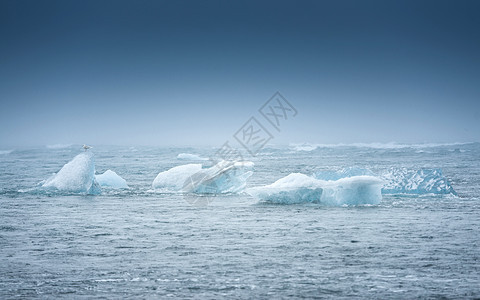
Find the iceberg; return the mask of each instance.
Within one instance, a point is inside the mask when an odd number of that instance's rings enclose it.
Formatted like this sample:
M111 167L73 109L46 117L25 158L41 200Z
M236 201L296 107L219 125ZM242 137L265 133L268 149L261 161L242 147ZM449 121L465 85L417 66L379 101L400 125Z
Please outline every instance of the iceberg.
M382 172L378 176L368 169L352 168L346 168L340 171L321 171L314 174L315 178L323 180L338 180L342 178L348 178L361 175L376 176L380 178L384 181L384 185L382 189L382 194L450 194L457 195L450 183L443 175L441 169L429 169L411 170L404 168L392 168L386 171Z
M403 168L399 169L393 168L383 174L382 177L386 183L381 191L385 194L450 194L457 195L450 183L443 175L441 169L430 169L410 170Z
M203 169L201 164L186 164L188 165L183 165L175 167L163 172L160 172L153 181L152 186L155 189L159 189L164 188L176 190L181 190L186 180Z
M207 169L203 169L187 179L183 186L183 191L201 194L235 193L238 193L244 190L246 186L247 180L253 173L254 162L244 162L220 161L215 165Z
M203 169L201 164L189 164L175 167L166 171L159 173L151 186L155 189L172 189L176 191L181 191L189 193L207 194L228 193L236 193L241 191L245 188L247 179L253 174L252 170L254 165L252 162L242 162L222 161L211 167Z
M111 170L107 170L102 174L95 175L95 178L98 183L101 187L106 187L116 189L125 189L129 188L127 184L126 180L121 177L115 172Z
M376 177L362 175L330 181L321 180L299 173L293 173L269 185L249 189L247 192L253 196L265 202L280 204L317 203L333 206L352 205L379 204L382 198L381 189L383 181Z
M181 153L177 155L177 159L179 160L183 160L200 161L204 161L208 160L208 158L200 157L199 155L187 153Z
M85 152L78 155L72 160L63 166L60 171L52 176L43 183L42 187L48 190L55 190L70 193L99 194L101 191L100 187L95 178L95 166L93 153L89 152Z

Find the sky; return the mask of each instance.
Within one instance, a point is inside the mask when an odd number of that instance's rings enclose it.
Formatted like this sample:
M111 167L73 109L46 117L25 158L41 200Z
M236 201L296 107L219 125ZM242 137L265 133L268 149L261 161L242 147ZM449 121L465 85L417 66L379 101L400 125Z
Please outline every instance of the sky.
M217 145L231 139L252 116L272 135L271 143L367 143L371 142L430 143L480 141L480 1L474 1L194 1L46 1L1 0L0 8L0 147L67 143L101 145ZM278 91L298 113L289 115L277 130L258 110Z

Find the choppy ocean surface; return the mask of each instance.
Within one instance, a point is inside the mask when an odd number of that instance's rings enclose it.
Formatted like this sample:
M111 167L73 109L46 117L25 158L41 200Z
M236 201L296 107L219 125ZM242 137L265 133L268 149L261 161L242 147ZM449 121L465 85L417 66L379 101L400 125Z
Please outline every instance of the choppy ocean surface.
M94 150L97 174L111 169L128 181L129 190L106 190L95 196L25 192L49 177L81 151L80 146L58 145L33 149L0 149L0 298L159 298L168 297L193 298L375 298L379 299L444 298L480 298L480 143L443 145L304 145L265 148L256 158L246 157L255 163L254 173L248 182L248 187L265 185L294 172L307 174L350 167L366 168L377 174L392 167L416 170L423 168L440 169L458 195L384 195L380 205L335 207L309 203L286 205L261 203L247 194L214 196L209 206L191 206L188 195L152 192L152 182L158 173L187 162L191 155L176 156L181 153L210 157L215 148L173 148L96 146Z

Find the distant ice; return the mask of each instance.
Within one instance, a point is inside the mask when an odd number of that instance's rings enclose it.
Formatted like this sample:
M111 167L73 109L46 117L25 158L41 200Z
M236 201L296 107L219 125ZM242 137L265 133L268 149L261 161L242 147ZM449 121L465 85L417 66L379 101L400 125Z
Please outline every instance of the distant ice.
M42 186L45 189L71 193L98 194L101 192L100 187L95 178L95 169L94 156L92 152L83 152L78 155L72 160L63 166L60 171L48 179Z
M291 174L269 185L249 189L246 191L253 196L265 202L284 204L307 203L320 203L326 205L336 206L345 205L354 205L377 204L382 200L381 189L383 181L378 178L371 176L355 176L332 181L319 180L304 174L296 173Z
M0 150L0 155L6 155L11 153L15 150L12 149L10 150Z
M199 155L187 153L180 153L179 155L178 153L177 159L182 160L200 161L204 161L209 159L208 158L200 157Z
M291 144L290 147L294 149L292 150L298 151L302 151L309 152L317 149L318 147L318 145L308 144L310 143L305 143L303 144Z
M46 148L51 149L63 149L68 148L72 146L72 144L54 144L50 145L46 145Z
M115 172L111 170L107 170L102 174L95 175L96 180L101 187L106 187L116 189L124 189L128 188L128 186L126 180L121 177Z
M253 162L236 162L222 161L212 167L203 169L201 164L189 164L175 167L166 171L159 173L155 179L152 185L154 189L171 189L178 191L206 194L227 193L234 193L242 191L245 188L247 179L253 174Z

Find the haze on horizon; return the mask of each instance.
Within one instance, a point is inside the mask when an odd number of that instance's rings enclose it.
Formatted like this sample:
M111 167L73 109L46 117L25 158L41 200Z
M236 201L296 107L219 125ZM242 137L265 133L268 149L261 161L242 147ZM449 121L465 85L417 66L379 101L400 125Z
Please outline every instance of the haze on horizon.
M480 141L480 2L475 1L116 1L4 1L0 2L0 100L0 147L70 143L76 144L163 145L219 145L229 138L253 115L275 136L271 143L282 144L307 142L324 144L370 142L431 143ZM257 111L277 90L298 110L298 115L284 124L278 133Z

